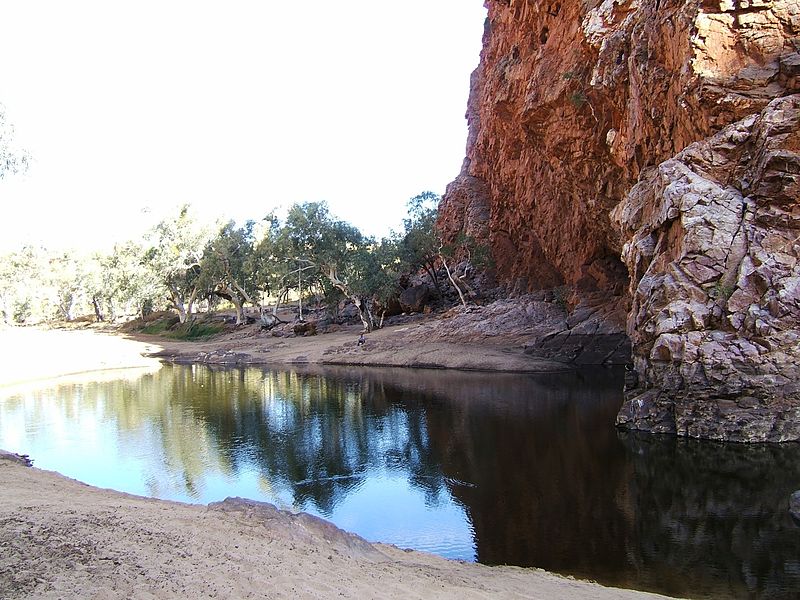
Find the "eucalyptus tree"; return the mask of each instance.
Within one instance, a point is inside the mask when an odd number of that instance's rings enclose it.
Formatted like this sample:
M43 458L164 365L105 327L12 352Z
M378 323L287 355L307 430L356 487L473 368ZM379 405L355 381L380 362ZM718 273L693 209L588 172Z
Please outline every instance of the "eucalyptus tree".
M409 270L414 271L422 268L429 276L438 290L440 290L440 281L437 273L439 264L443 267L450 283L457 293L462 304L466 307L468 299L478 296L467 281L470 270L474 268L483 270L492 268L493 264L489 247L481 244L473 237L461 231L451 243L443 243L436 226L440 196L430 191L426 191L410 199L408 203L408 218L404 219L404 235L400 243L401 255ZM456 260L461 272L455 268Z
M82 301L84 294L84 269L78 256L67 251L50 255L47 260L48 264L45 276L46 282L52 294L52 301L57 317L66 321L70 321L74 318L73 309Z
M99 252L94 252L85 263L85 268L83 282L86 297L91 306L97 322L105 321L111 309L111 296L106 281L105 265L106 256Z
M47 299L49 293L43 276L46 272L46 261L43 249L27 245L17 251L11 252L0 258L0 309L3 315L3 320L7 323L24 323L30 319L39 320L46 317L49 311Z
M160 306L159 300L161 296L159 283L153 277L146 265L145 250L140 244L132 241L116 244L112 251L101 260L101 275L112 320L122 315L136 314L138 316L144 316L154 308Z
M255 287L266 297L275 297L273 316L277 317L277 310L282 302L295 287L296 277L292 277L292 268L293 264L288 258L291 254L288 237L283 234L280 221L274 213L270 213L262 220L261 234L258 240L254 245L252 254L248 263L252 274Z
M150 245L144 255L145 263L164 288L171 307L177 311L180 323L184 323L192 314L194 303L203 291L200 273L200 267L204 249L210 238L208 230L200 225L190 214L188 205L184 205L180 210L177 218L168 218L161 221L145 236Z
M410 199L407 204L408 216L404 221L404 233L399 244L400 254L408 269L413 272L422 269L428 274L436 289L440 289L437 265L440 261L441 244L436 227L436 222L440 200L440 196L430 191L425 191Z
M231 221L220 228L219 232L206 244L200 265L198 285L209 289L211 293L232 303L236 311L236 325L244 323L244 304L249 303L260 308L258 300L255 274L256 270L253 253L254 247L254 221L247 221L241 228Z
M350 299L358 309L364 329L370 331L380 324L373 313L372 302L376 293L382 293L388 284L386 280L388 276L378 251L382 247L374 239L364 236L357 228L332 216L325 202L310 202L293 205L289 210L285 224L281 231L281 249L285 254L284 259L294 261L299 265L311 267L344 296Z

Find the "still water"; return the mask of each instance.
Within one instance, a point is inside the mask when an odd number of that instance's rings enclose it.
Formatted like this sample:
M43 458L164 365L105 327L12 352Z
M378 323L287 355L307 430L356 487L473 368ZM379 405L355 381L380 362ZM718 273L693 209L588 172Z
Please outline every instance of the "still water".
M318 368L300 371L165 366L159 371L136 378L54 386L0 397L0 448L31 455L38 467L54 470L96 486L184 502L207 503L233 495L270 502L283 508L311 512L372 540L430 551L450 558L537 567L608 584L689 597L794 598L800 587L800 531L787 512L788 495L800 486L800 444L748 446L710 443L617 432L612 424L621 401L619 372L602 370L570 374L524 375L381 369Z

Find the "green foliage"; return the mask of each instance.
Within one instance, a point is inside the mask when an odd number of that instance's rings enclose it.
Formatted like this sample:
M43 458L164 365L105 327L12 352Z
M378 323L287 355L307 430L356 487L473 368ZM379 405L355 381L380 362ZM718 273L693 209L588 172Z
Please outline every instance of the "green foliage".
M271 213L257 223L251 220L240 226L231 221L212 232L195 221L187 205L149 230L141 243L129 241L116 244L111 252L82 255L28 247L0 258L0 314L6 322L23 319L29 322L53 318L68 319L91 312L100 320L139 315L171 307L191 323L192 303L203 299L210 310L217 302L229 301L237 309L237 322L242 322L244 305L260 306L262 298L284 296L292 290L334 305L344 296L359 306L366 326L374 321L371 311L375 302L385 305L400 292L399 282L405 274L425 269L437 287L441 254L466 253L475 267L491 264L489 250L464 235L443 250L435 228L440 197L429 190L410 199L402 232L380 240L363 235L357 228L332 216L325 202L308 202L291 206L283 222ZM159 323L150 323L145 331L149 333L204 337L218 332L196 322L174 331Z
M31 302L29 298L22 299L24 300L16 299L14 300L12 316L14 323L21 324L25 323L31 316Z
M710 293L710 297L721 300L726 301L731 297L737 287L733 284L727 284L720 280L715 284Z
M571 93L569 97L570 102L577 108L579 108L587 102L587 98L583 90L578 89Z
M438 214L438 208L441 198L432 192L426 191L409 200L407 205L409 218L404 219L404 234L398 246L398 254L406 270L413 272L422 268L427 272L438 289L439 285L436 264L439 258L440 244L436 228L436 221Z
M138 243L128 241L114 246L113 251L101 259L102 275L107 295L114 315L142 315L148 305L160 305L161 289L158 280L154 279L151 272L146 268L146 250Z
M454 257L458 255L465 255L473 267L479 269L488 269L494 267L494 261L491 255L491 249L486 244L481 244L472 236L465 234L462 230L456 237L452 244L443 245L441 249L441 254L447 258Z
M207 243L200 261L197 284L200 288L209 290L215 295L232 303L236 309L237 323L243 323L243 307L246 302L253 304L257 303L255 274L253 253L254 249L254 230L255 222L251 220L239 227L232 221L222 226L216 236Z
M192 305L200 289L200 265L204 249L210 238L208 231L191 216L188 205L183 205L176 218L162 220L145 236L150 246L144 251L143 263L160 285L162 294L169 298L173 306L180 311L191 311Z
M170 330L170 328L174 326L175 322L174 320L164 319L159 319L143 326L138 330L142 333L150 335L161 335Z
M569 312L569 300L573 291L567 286L561 286L553 289L553 302L559 307L566 312Z
M270 235L262 243L261 255L269 253L284 275L282 279L285 288L294 285L298 269L302 269L307 280L315 282L316 287L332 302L337 295L352 299L360 309L365 326L369 329L374 325L371 309L372 300L384 301L397 293L398 269L400 263L396 241L389 239L379 241L363 235L358 228L332 217L325 202L310 202L291 206L283 226L272 228Z

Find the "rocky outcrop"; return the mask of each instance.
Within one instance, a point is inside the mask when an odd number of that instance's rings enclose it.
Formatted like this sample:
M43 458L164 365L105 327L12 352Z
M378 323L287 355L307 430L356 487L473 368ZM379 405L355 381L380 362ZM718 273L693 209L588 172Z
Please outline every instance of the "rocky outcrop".
M800 91L800 8L791 0L706 1L686 0L606 0L574 1L486 0L488 12L480 64L472 78L467 115L470 131L463 171L446 192L440 211L440 231L447 242L468 227L479 232L492 249L498 277L513 292L555 288L566 290L568 307L629 304L627 328L639 377L620 415L620 424L633 428L743 441L800 439L797 382L797 310L798 128L794 92Z
M628 427L737 441L780 441L800 439L800 265L800 214L797 202L800 178L800 95L774 100L760 115L749 117L726 128L706 141L695 143L642 178L612 215L627 240L622 253L631 275L632 308L627 323L641 385L628 396L618 421Z
M404 312L422 312L431 295L431 290L427 285L423 284L410 287L402 291L399 297L399 302L401 307Z

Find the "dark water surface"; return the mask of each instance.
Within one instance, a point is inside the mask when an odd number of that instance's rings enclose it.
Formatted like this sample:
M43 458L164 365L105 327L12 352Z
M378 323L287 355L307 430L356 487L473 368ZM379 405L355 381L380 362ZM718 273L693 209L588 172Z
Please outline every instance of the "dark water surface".
M137 379L63 385L0 398L0 448L31 455L38 467L57 471L93 485L167 499L205 503L236 495L271 502L281 507L311 512L370 539L430 551L452 558L537 567L613 585L689 597L795 598L800 586L800 531L787 512L788 495L800 486L800 444L744 446L618 433L612 424L621 401L619 373L605 370L573 374L521 375L387 369L321 368L289 372L262 369L214 370L200 366L164 366L160 371Z

